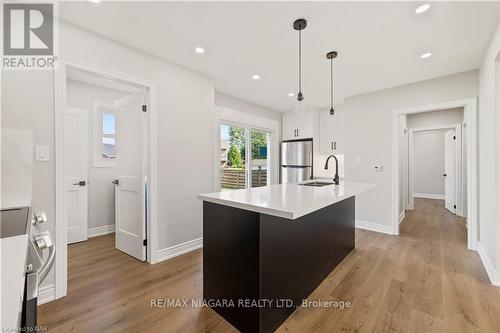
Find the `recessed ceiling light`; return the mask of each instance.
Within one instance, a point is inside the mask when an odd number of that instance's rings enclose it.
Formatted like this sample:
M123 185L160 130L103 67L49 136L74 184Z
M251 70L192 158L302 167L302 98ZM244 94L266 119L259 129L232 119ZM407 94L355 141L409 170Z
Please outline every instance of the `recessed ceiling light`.
M430 8L430 4L423 4L416 8L415 13L417 14L421 14L425 12Z
M427 53L423 53L420 57L422 58L420 59L424 59L428 58L432 56L432 53L428 52Z
M201 54L205 53L205 52L204 48L200 47L196 47L195 50L196 53Z
M88 0L91 2L95 3L99 3L102 1L100 0Z
M289 97L293 97L294 95L293 91L292 93L291 91L288 95Z
M260 79L260 75L256 74L254 74L253 76L252 74L252 79L256 80Z

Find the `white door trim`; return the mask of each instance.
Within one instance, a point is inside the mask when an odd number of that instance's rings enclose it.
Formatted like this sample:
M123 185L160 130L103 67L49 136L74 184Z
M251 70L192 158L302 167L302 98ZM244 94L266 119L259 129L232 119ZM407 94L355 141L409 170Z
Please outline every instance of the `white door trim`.
M66 214L66 206L64 188L64 148L63 144L64 134L64 109L67 104L66 95L67 89L66 85L67 73L69 68L82 70L90 73L143 87L147 92L147 101L149 117L149 163L146 167L148 176L148 201L149 205L148 210L147 233L148 245L147 254L149 263L153 264L158 262L158 243L157 188L157 84L153 82L134 77L129 75L71 58L65 57L60 60L60 67L58 71L54 71L55 101L55 162L56 196L55 234L56 256L55 265L55 298L61 298L67 294L67 223L65 218Z
M393 233L397 235L399 234L399 158L399 138L398 134L399 124L399 116L403 115L433 111L460 107L464 108L465 129L467 140L467 213L468 235L467 233L468 248L472 250L477 250L477 133L477 98L473 97L465 99L455 100L445 102L407 108L399 109L393 111L393 140L392 181L393 186L392 193L392 223Z
M460 145L460 149L457 149L456 162L457 167L456 184L457 193L456 200L456 214L459 216L464 216L463 209L464 201L463 203L462 180L465 175L463 171L462 149L461 150L462 140L462 124L451 124L447 125L443 125L414 128L409 128L409 140L410 144L408 146L409 164L408 168L409 172L408 176L409 192L410 209L414 209L414 200L415 196L414 189L414 170L413 166L414 158L414 132L432 131L436 131L450 129L454 129L456 134L456 142ZM437 199L439 196L435 195ZM405 183L406 179L404 179Z

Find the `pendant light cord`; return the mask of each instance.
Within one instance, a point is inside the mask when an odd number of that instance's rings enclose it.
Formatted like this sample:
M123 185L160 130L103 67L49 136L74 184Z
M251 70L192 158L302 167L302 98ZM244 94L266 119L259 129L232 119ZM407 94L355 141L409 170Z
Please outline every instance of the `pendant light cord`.
M334 115L334 78L333 80L334 72L334 59L332 58L330 59L331 63L331 68L330 87L330 106L331 104L330 113L332 115Z
M330 84L330 88L331 94L330 99L331 109L333 109L333 59L329 59L331 60L331 71Z
M301 30L299 30L299 38L298 42L299 46L299 71L298 75L299 79L298 81L299 92L298 97L299 101L301 100L302 96L302 73L302 59L301 34Z

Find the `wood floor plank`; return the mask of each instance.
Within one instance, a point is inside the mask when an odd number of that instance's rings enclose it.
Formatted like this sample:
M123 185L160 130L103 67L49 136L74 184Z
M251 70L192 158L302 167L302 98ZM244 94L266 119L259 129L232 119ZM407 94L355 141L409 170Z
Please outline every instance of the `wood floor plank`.
M351 301L349 308L299 307L276 332L315 332L451 332L500 332L500 288L490 285L486 272L477 253L466 249L467 232L464 220L448 212L440 200L416 199L415 211L406 211L406 217L400 226L400 236L394 236L356 229L356 249L347 256L311 294L307 300ZM143 263L115 249L113 235L107 235L70 245L68 253L68 296L39 307L39 325L47 325L49 332L180 332L203 332L232 333L238 331L208 307L151 307L151 299L177 299L198 300L202 298L202 250L198 250L155 265Z

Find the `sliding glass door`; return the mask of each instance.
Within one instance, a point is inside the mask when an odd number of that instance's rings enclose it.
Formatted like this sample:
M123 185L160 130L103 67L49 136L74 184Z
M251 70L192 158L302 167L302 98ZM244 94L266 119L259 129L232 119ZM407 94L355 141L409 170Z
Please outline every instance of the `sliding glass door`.
M228 124L221 124L219 129L220 133L219 153L220 165L220 187L221 191L233 189L241 189L245 188L266 186L271 183L271 158L270 154L271 148L271 133L265 131L243 126Z
M246 164L246 145L247 129L239 127L224 124L220 126L220 186L221 190L246 188L247 179Z
M270 150L270 134L266 132L255 130L251 130L251 155L250 172L251 174L250 179L251 183L251 187L258 187L265 186L269 185L270 177L269 173L270 169L268 154Z

